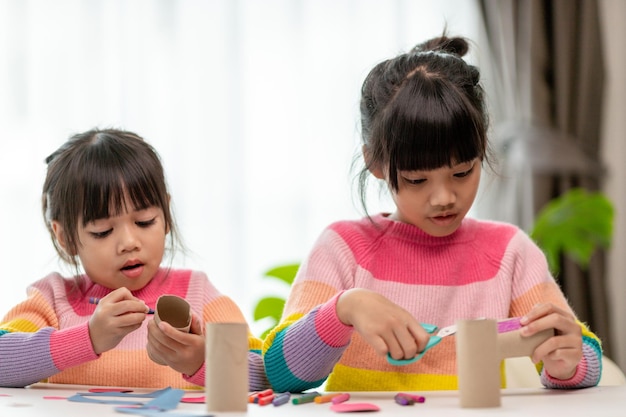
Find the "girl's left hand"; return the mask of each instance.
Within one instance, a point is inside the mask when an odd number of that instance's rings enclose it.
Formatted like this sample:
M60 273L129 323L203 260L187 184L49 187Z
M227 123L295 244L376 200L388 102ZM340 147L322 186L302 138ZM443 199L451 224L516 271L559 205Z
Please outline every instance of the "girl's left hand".
M582 356L582 330L572 313L564 310L550 303L535 305L521 320L522 328L520 332L522 336L530 336L541 331L552 328L555 330L555 336L550 338L536 348L531 357L534 364L543 361L544 368L551 377L563 380L573 377Z
M162 321L157 325L153 319L148 325L148 334L147 351L149 356L154 362L167 365L178 372L188 375L193 375L199 370L205 360L205 340L200 318L192 314L192 321L189 334L176 329L166 322Z

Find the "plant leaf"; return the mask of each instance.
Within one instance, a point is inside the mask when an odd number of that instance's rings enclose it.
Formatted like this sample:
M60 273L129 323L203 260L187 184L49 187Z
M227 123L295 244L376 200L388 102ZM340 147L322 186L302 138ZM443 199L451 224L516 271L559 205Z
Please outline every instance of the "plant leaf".
M288 264L272 268L266 272L265 272L264 276L277 278L281 280L290 286L293 282L300 265L298 262L293 264Z
M538 214L530 235L545 253L552 271L556 273L559 271L559 257L561 253L570 257L584 269L587 267L593 253L598 247L605 248L610 247L613 229L613 219L614 211L611 202L600 192L590 193L582 189L575 188L550 201Z
M270 296L271 297L265 297L259 300L255 307L254 314L254 319L255 321L263 319L269 317L273 319L278 322L282 313L285 301L283 298Z

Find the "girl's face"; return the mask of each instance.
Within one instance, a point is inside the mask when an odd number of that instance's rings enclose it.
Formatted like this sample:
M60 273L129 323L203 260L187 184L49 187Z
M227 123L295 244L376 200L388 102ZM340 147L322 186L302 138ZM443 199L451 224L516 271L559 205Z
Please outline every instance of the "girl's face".
M139 290L148 284L155 275L161 263L164 253L166 235L168 231L165 224L163 210L157 207L152 207L141 210L134 210L132 203L127 199L125 206L132 209L117 216L99 219L82 226L82 220L79 220L78 235L78 256L85 271L92 281L110 289L125 287L132 291ZM53 229L58 240L64 249L63 231L58 223L53 222Z
M398 210L391 215L392 219L415 225L428 234L437 237L447 236L456 231L471 207L477 194L481 172L481 164L479 158L471 161L454 165L450 167L445 166L440 168L428 171L399 171L398 176L398 191L391 194Z

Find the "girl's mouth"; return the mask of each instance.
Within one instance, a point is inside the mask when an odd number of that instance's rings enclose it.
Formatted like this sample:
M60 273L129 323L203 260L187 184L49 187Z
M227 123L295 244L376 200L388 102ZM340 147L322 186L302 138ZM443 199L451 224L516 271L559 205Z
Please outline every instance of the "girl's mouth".
M136 264L127 265L121 268L121 270L122 274L128 278L137 278L141 276L143 272L144 268L144 264L138 263Z
M450 224L456 219L456 215L454 214L447 214L445 215L435 216L431 217L431 221L437 225L440 226L446 226Z

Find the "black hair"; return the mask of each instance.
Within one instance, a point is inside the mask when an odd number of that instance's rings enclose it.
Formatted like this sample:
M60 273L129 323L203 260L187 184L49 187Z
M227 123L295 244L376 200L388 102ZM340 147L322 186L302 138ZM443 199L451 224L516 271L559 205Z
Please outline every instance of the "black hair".
M139 210L151 207L159 207L163 211L166 230L169 231L170 249L178 242L177 231L170 207L169 195L160 158L155 149L136 134L128 131L112 129L93 129L86 132L74 135L44 161L48 164L42 195L42 209L45 222L57 252L62 259L77 268L78 228L80 220L83 226L92 221L117 215L127 210L126 200L127 196L135 209ZM57 242L51 224L52 220L59 222L64 231L66 251Z
M469 49L468 41L460 37L449 38L445 34L439 37L431 39L414 47L411 51L381 62L370 71L363 84L360 105L362 142L365 165L358 175L360 201L366 212L366 187L370 170L378 169L385 173L390 189L398 191L398 171L430 170L465 162L478 158L489 163L489 150L487 138L488 117L484 102L484 92L479 82L480 76L479 70L462 59Z

